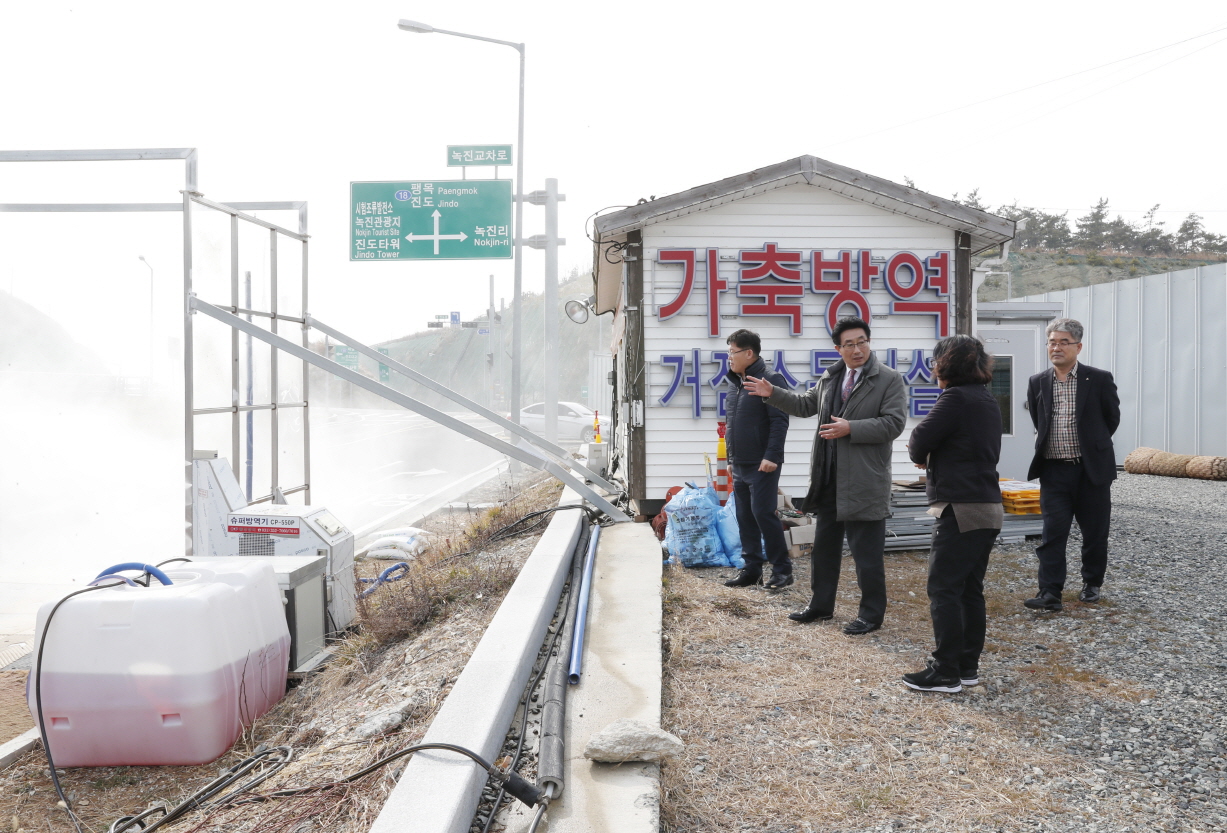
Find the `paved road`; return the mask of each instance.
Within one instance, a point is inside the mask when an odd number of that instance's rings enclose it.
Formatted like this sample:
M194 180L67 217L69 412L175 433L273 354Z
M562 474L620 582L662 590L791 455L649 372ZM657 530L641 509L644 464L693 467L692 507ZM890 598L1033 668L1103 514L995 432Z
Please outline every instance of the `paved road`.
M313 503L326 505L351 528L359 528L500 460L504 457L473 438L468 438L416 414L390 410L329 409L317 412L312 428ZM502 436L486 419L462 416L462 420L490 435Z

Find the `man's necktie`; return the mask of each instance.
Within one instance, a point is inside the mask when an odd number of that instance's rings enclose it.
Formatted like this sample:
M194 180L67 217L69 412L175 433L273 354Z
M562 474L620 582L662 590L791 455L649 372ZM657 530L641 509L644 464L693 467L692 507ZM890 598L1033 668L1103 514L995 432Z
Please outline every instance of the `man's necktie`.
M856 370L848 370L848 378L842 392L842 401L846 401L855 385Z

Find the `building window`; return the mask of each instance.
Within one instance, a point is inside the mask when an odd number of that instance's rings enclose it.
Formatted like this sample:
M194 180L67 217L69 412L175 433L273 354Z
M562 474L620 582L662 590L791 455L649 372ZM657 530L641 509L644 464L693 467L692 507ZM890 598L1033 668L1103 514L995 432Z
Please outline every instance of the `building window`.
M998 403L1001 413L1003 435L1013 435L1012 416L1012 356L994 356L994 365L989 389Z

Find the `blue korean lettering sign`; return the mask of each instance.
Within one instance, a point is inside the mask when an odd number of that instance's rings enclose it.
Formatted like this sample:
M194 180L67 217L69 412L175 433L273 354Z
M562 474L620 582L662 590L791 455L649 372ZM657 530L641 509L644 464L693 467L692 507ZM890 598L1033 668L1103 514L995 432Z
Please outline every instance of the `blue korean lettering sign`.
M658 363L669 370L672 377L666 390L657 402L660 406L667 407L688 402L692 418L702 418L704 410L714 410L719 417L725 417L725 400L733 381L729 377L729 355L727 350L712 350L706 361L702 358L705 351L695 348L682 352L660 355ZM908 389L909 416L919 418L927 415L941 392L932 371L932 354L930 350L916 349L902 357L896 347L879 352L878 358L887 366L900 372ZM838 351L831 349L810 350L808 365L804 370L788 367L783 350L764 351L763 357L769 368L782 375L789 389L807 389L815 386L828 367L840 359ZM704 404L708 388L715 393L713 404ZM901 368L901 357L907 366ZM714 367L709 371L704 368L709 365Z

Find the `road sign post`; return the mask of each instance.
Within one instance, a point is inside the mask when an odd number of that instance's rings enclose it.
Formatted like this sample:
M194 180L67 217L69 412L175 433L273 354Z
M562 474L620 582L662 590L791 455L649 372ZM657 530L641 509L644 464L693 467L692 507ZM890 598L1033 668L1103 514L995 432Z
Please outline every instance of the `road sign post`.
M488 259L511 258L513 253L512 186L508 180L424 180L409 182L351 182L351 261Z

